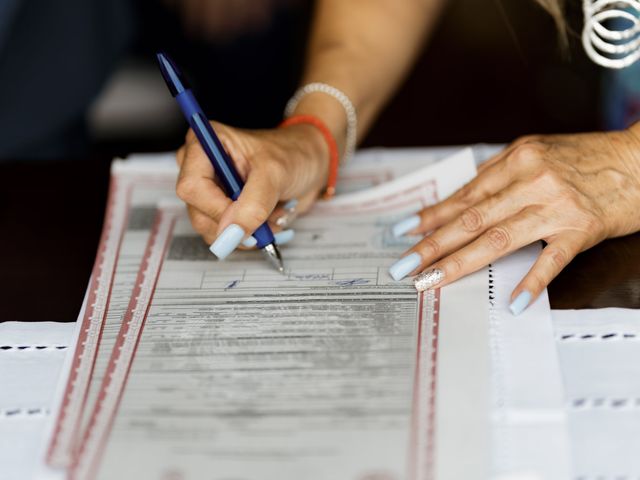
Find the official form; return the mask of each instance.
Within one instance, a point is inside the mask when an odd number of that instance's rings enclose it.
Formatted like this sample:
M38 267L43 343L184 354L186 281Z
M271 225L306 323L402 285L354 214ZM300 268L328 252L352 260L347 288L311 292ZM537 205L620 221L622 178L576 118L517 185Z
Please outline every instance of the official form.
M296 240L282 249L287 268L284 276L270 269L258 252L237 252L224 262L215 261L191 228L183 211L161 207L139 277L153 292L140 289L132 306L139 314L138 330L129 329L122 355L112 355L109 379L102 384L101 400L82 455L73 470L76 478L202 478L221 479L380 479L429 478L438 459L437 405L436 398L439 313L464 299L467 317L487 318L487 271L472 276L447 295L447 289L418 296L409 279L397 284L387 274L388 266L410 245L413 239L397 240L389 233L389 226L402 217L448 195L475 174L472 155L467 150L447 161L373 188L320 204L296 223ZM477 377L485 380L476 384L478 419L486 419L488 408L488 343L480 336L467 344L470 352L477 352ZM460 175L447 175L453 169Z

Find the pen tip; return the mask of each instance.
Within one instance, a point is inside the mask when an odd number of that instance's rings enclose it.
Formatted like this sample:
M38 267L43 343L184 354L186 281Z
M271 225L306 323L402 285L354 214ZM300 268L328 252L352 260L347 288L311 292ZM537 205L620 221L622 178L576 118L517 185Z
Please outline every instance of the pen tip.
M281 255L274 242L266 246L262 249L266 257L273 266L282 274L286 273L285 272Z

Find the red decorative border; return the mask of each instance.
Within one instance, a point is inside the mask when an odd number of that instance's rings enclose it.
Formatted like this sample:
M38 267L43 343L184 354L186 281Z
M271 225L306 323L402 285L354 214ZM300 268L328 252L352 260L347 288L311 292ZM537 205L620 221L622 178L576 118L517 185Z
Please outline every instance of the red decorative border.
M405 206L409 206L417 202L421 203L425 207L429 201L438 202L437 187L437 182L432 180L411 188L398 194L385 196L375 200L375 202L358 203L346 206L321 203L317 203L312 210L313 214L332 215L351 214L355 212L373 213L388 211L391 205L395 208ZM433 194L432 198L425 198L424 190L431 187ZM410 194L416 194L406 199ZM401 196L401 201L396 200Z
M416 365L414 376L411 429L410 433L409 470L408 476L410 480L418 480L418 475L420 470L424 470L426 479L433 479L435 474L434 466L435 452L435 429L436 413L438 342L440 301L440 289L434 290L433 309L431 317L425 316L425 292L418 293L418 314L416 360ZM424 407L421 403L421 385L423 378L423 373L421 369L421 359L424 351L423 338L423 329L431 319L431 331L429 336L432 344L428 346L431 350L429 376L430 381L428 391L427 407L428 416L426 428L427 432L427 443L425 455L426 464L423 469L418 468L423 458L418 450L421 429L426 427L421 424L421 411Z
M105 220L102 230L96 257L92 271L84 313L68 378L58 416L57 416L50 444L47 452L46 461L49 465L57 466L54 461L59 439L67 414L71 397L74 395L78 371L84 358L86 341L91 324L90 320L94 310L93 306L97 300L98 282L101 266L104 262L106 251L106 242L112 228L113 212L118 182L117 177L112 177L108 195L107 206L105 212ZM105 319L113 287L114 274L117 263L116 260L109 275L110 279L108 291L98 333L97 345L101 341ZM73 425L74 437L79 429L82 415L76 412L77 416ZM124 227L120 233L115 259L119 258L124 232ZM93 351L92 354L89 378L91 378L95 367L96 355ZM86 389L83 396L81 413L84 408L88 395L88 389ZM129 204L131 191L129 190L126 195L127 206ZM128 208L124 220L125 225L128 218Z
M154 250L162 218L166 213L160 211L155 220L136 279L134 288L113 349L109 361L100 389L97 400L88 425L83 437L82 446L75 458L69 474L69 480L77 479L77 468L95 424L97 417L100 412L110 386L112 377L118 363L120 353L129 332L129 326L132 319L134 310L138 308L138 299L141 293L141 285L144 279L144 272L150 268L149 262ZM91 463L87 478L92 479L96 477L99 464L103 456L107 440L109 436L126 387L130 372L156 289L156 287L175 225L176 220L174 217L167 232L167 238L163 239L164 243L163 250L157 272L152 285L152 289L136 339L132 354L128 360L124 383L118 386L118 398L114 410L110 413L108 425L104 432L99 432L100 436L98 452L95 458L90 459Z
M412 407L412 416L410 436L409 469L409 480L416 480L417 474L417 464L418 458L417 451L419 423L419 419L418 412L420 396L419 392L420 378L420 360L422 352L422 330L423 318L424 292L420 292L418 296L417 339L416 356L416 365L414 373Z
M437 379L438 344L439 340L439 326L440 296L441 290L437 289L434 293L434 301L432 321L431 344L431 359L429 394L427 445L427 471L426 469L427 478L431 479L435 478L435 442L436 420Z
M435 291L433 310L431 366L431 380L429 388L427 446L427 478L433 478L434 472L436 385L440 289ZM131 358L128 364L124 382L119 388L116 406L110 416L107 429L101 435L98 453L91 461L89 478L95 478L108 441L112 427L124 393L131 369L153 298L162 263L170 242L166 241L164 251L139 331ZM418 433L420 427L418 413L421 406L419 403L420 361L422 350L422 324L424 320L424 293L420 293L418 297L419 304L417 346L412 412L411 441L410 454L412 459L410 467L413 471L412 480L416 480L418 456L416 452ZM122 345L127 334L131 311L137 306L138 284L142 279L143 265L147 267L151 253L151 242L147 246L141 267L138 272L137 285L131 297L127 316L123 322L101 386L97 404L101 404L107 394L108 381L115 368L117 361L117 352ZM404 191L401 195L424 191L426 185L430 185L433 189L433 200L438 201L436 180L432 180L423 184ZM348 213L348 209L361 209L364 204L358 204L347 209L343 207L322 207L315 213L328 214ZM367 209L366 213L388 210L390 205L385 203L399 196L387 196L377 200L382 205ZM413 197L394 204L394 207L409 205L419 202L426 206L425 196L419 194ZM83 438L86 442L101 408L97 407L92 413L90 422ZM70 472L70 479L75 479L78 461L84 449L84 444ZM159 220L157 220L151 235L157 235Z
M70 402L77 389L77 375L81 365L85 362L90 362L89 380L92 379L99 347L89 352L85 347L91 324L91 318L94 310L93 306L97 300L98 280L101 266L105 260L107 239L113 228L113 212L117 195L117 190L124 182L116 175L112 175L104 218L104 222L95 260L89 284L87 297L79 334L73 354L73 358L63 396L55 422L46 455L46 464L55 467L65 467L69 465L59 465L54 459L59 453L59 438L67 417ZM144 182L143 187L162 186L168 186L173 184L174 176L170 176L171 182L165 181L162 176L150 176L144 175L139 177L128 176L125 194L125 210L112 269L109 273L109 285L96 343L99 346L101 341L106 317L108 313L113 288L113 284L123 239L130 212L131 200L134 187L140 186L139 182ZM80 412L74 412L73 437L76 441L82 432L79 432L89 393L90 380L83 388ZM74 446L70 445L71 450L66 453L73 462Z

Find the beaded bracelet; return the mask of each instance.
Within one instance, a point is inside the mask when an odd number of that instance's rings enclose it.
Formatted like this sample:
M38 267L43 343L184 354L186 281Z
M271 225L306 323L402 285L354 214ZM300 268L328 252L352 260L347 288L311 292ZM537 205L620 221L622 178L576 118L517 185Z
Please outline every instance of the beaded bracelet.
M324 138L329 149L329 171L327 185L323 197L326 201L335 195L337 179L338 179L339 157L337 145L336 141L331 132L324 122L318 118L312 115L297 115L288 118L279 125L282 128L295 125L306 124L311 125L318 129Z
M308 94L318 92L326 94L336 99L343 107L345 111L347 120L347 126L345 150L343 161L344 164L353 156L357 143L357 113L355 107L352 102L346 94L340 90L328 84L319 82L315 82L306 85L297 90L287 104L285 108L285 117L291 117L301 99Z

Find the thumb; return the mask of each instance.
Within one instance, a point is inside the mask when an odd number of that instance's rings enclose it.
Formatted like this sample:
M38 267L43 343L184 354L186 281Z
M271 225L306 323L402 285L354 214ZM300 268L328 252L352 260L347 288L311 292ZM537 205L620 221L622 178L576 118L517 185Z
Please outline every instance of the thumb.
M269 166L262 166L254 167L250 172L245 185L237 200L231 203L221 216L217 234L219 235L231 225L238 225L248 235L252 235L269 217L280 199L280 187L282 183L279 179L284 178L284 174L279 169L275 162L270 162Z

